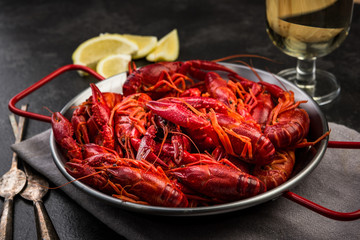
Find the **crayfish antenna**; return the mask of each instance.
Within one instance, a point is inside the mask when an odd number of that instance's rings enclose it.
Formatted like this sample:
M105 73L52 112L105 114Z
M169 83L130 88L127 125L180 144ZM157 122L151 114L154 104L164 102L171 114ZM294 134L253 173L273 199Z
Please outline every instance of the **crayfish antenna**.
M232 55L217 59L213 60L212 61L216 62L230 60L230 59L241 58L258 58L269 61L276 63L278 63L278 62L272 59L262 56L254 54L234 54L236 55Z
M247 63L243 61L239 60L235 60L234 62L237 62L242 64L248 67L255 75L259 80L261 82L263 82L262 78L260 76L254 68L254 67Z
M63 184L59 186L53 187L49 187L43 186L39 184L35 183L36 184L44 188L47 188L49 190L53 190L61 188L76 181L77 181L93 176L98 174L101 172L96 172L91 174L78 178Z
M53 114L54 112L49 109L48 107L44 106L43 108L49 112L49 113Z

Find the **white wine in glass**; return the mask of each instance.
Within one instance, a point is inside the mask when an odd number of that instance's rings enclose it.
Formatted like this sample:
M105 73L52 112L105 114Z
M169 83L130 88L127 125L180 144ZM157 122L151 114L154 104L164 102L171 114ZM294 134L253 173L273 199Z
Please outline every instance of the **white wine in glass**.
M328 54L338 47L344 40L348 34L352 16L353 0L266 0L266 17L267 31L274 45L288 55L298 59L296 68L286 69L277 74L293 82L300 88L306 91L320 106L329 103L339 95L340 91L340 87L334 75L324 70L316 69L316 58L324 56Z

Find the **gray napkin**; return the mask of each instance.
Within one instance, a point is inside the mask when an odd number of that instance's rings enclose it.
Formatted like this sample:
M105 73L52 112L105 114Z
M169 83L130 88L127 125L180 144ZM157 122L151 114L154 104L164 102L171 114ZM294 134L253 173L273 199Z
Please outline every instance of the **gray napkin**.
M283 197L248 209L220 215L201 217L166 217L141 214L127 211L105 204L99 200L81 191L72 185L70 184L55 191L63 191L71 198L81 206L119 234L129 239L241 239L359 239L360 233L359 221L342 222L326 218L303 207ZM302 182L296 187L292 191L308 199L333 210L344 212L351 212L359 209L360 189L360 171L359 150L345 149L329 149L317 168ZM17 152L21 158L50 180L55 186L59 186L67 182L54 163L51 155L49 143L50 130L42 133L13 146L13 150ZM331 134L330 140L360 141L360 136L358 132L341 125L330 122Z

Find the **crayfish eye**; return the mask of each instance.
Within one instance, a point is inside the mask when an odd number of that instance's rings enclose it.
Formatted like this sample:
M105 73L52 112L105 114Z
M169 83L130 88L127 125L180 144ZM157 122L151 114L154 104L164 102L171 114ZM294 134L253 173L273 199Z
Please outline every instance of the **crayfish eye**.
M125 138L123 138L125 137L121 138L121 141L124 145L125 141Z

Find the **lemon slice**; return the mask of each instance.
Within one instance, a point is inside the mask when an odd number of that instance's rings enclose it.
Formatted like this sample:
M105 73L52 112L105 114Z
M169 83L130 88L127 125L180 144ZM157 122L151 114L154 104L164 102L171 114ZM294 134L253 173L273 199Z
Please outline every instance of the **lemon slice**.
M101 34L101 35L90 39L80 44L74 52L72 56L73 63L87 66L95 70L97 62L101 59L109 55L116 54L129 54L129 55L137 53L138 48L137 44L117 34Z
M120 73L125 72L128 70L128 65L131 60L131 55L127 54L114 54L105 57L100 60L99 61L96 67L96 71L101 75L106 78L107 78Z
M177 29L174 29L162 38L161 38L157 44L156 48L148 55L147 54L146 60L153 62L164 61L173 61L177 59L179 55L179 49L180 47L178 34Z
M134 59L138 59L142 58L146 56L153 50L154 50L157 44L157 37L153 36L145 36L126 34L124 34L120 36L122 36L129 40L133 41L134 42L138 45L139 48L137 52L131 57Z

